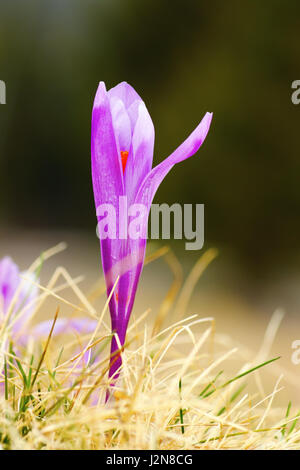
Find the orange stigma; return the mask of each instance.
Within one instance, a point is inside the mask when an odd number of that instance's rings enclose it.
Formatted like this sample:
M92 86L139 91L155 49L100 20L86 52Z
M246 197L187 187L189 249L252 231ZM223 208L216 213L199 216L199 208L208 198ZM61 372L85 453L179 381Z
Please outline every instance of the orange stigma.
M128 151L122 151L120 152L121 154L121 159L123 171L123 175L124 174L126 166L129 153Z
M115 297L117 304L119 301L119 293L117 292L115 292ZM128 304L129 300L129 296L127 296L126 304Z

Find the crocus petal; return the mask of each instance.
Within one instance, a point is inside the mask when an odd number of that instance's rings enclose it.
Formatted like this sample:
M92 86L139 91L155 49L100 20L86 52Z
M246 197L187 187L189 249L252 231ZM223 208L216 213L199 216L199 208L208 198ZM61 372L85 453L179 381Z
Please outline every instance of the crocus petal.
M141 184L145 177L150 171L152 167L155 133L152 121L144 102L139 102L137 111L138 115L133 133L130 152L127 163L125 174L125 191L128 197L128 204L134 203L135 198ZM135 102L133 106L137 103Z
M150 210L150 207L155 194L159 186L165 177L175 164L180 162L190 157L196 153L204 141L209 130L212 118L212 113L206 113L203 119L197 127L192 133L170 156L158 165L146 176L139 190L135 202L143 204Z
M155 135L153 123L150 116L148 111L144 103L139 103L138 112L138 118L134 130L132 140L133 151L134 157L134 162L137 166L143 164L143 159L146 159L147 168L151 169L152 165L154 145L154 137Z
M130 119L124 104L120 99L115 98L110 101L111 110L115 135L118 140L119 146L119 151L129 151L131 144L131 124Z
M119 195L123 194L123 174L121 164L120 152L116 140L112 119L110 105L105 86L103 82L99 84L94 103L92 117L92 133L91 144L92 166L92 176L96 208L101 204L109 203L117 207Z
M32 313L35 307L35 303L38 293L38 287L33 283L37 280L35 274L27 272L20 273L18 266L8 257L6 257L0 261L0 323L6 320L7 331L13 335L14 340L18 342L26 326L26 322ZM12 300L14 303L12 306Z
M117 85L109 90L108 93L109 99L116 98L121 100L124 104L126 109L128 109L134 101L142 101L142 100L133 87L132 87L126 82L122 82Z
M116 220L119 220L119 197L124 193L123 180L123 174L119 149L115 134L111 112L110 104L104 83L102 81L98 88L94 103L92 118L91 152L92 156L92 176L96 210L103 204L109 204L115 209L116 215ZM110 271L115 261L120 258L120 253L123 245L116 240L106 239L100 239L100 241L103 269L105 274ZM106 276L107 286L108 281Z
M0 319L2 312L2 316L6 313L13 298L17 288L20 282L19 271L18 266L14 263L10 257L4 257L0 262Z
M139 111L139 107L141 103L143 103L140 99L139 100L135 100L127 109L127 112L131 122L131 128L134 130L138 117Z

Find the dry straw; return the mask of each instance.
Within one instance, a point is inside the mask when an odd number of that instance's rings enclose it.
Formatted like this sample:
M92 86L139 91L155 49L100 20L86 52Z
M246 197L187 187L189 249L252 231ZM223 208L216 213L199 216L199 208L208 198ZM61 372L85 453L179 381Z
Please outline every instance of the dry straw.
M285 410L274 406L276 396L282 388L283 380L276 357L270 357L270 350L282 317L282 312L275 312L268 327L261 349L256 355L241 347L237 348L216 331L214 319L186 315L189 300L200 275L217 253L213 250L206 252L196 264L184 284L180 265L174 254L164 246L148 255L147 263L163 258L174 274L174 280L156 316L148 310L133 318L128 331L127 343L123 352L123 370L114 392L114 397L105 405L105 396L108 385L109 343L111 339L103 280L86 296L79 287L81 278L74 279L62 266L56 269L46 286L39 285L40 292L32 318L33 322L41 309L46 310L48 297L55 299L57 307L48 336L39 342L30 339L24 348L7 342L8 333L2 328L4 366L0 376L0 444L3 449L260 449L299 449L300 435L297 412L289 402ZM57 318L64 317L64 307L73 308L72 315L97 320L97 327L93 333L80 336L68 331L57 337L52 333ZM60 251L64 246L59 245L43 254L31 267L32 272L39 269L41 262ZM271 390L265 391L261 373L269 372L273 385ZM164 328L163 324L171 312L174 324ZM93 305L103 297L103 307L100 312ZM73 294L72 300L67 299L67 293L71 290Z

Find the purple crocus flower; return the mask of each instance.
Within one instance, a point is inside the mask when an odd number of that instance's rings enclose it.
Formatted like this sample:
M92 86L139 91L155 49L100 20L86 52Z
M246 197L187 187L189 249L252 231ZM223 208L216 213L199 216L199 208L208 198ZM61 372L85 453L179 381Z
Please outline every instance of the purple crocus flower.
M118 335L120 346L124 345L127 327L132 309L139 279L143 266L146 244L146 235L148 216L153 198L160 184L174 165L194 155L205 140L212 118L212 113L207 113L193 132L168 158L152 169L154 142L154 128L151 118L143 101L132 87L124 82L107 91L104 83L100 82L93 105L92 118L91 152L92 160L92 178L98 222L103 221L103 211L98 209L113 207L117 222L125 218L124 212L120 205L120 200L126 198L127 208L134 204L146 208L146 214L142 219L142 236L138 238L129 236L119 227L113 227L114 237L102 231L100 235L101 255L108 297L117 280L117 284L109 303L112 329ZM114 335L111 346L111 360L109 376L117 378L122 361L117 353L119 346Z
M10 257L5 257L0 262L0 328L5 320L7 323L6 327L10 328L11 336L20 344L25 345L29 337L39 338L48 336L52 326L53 320L47 320L37 324L32 329L24 328L25 323L33 312L38 293L38 287L29 280L38 281L33 273L25 272L20 272L19 267L14 263ZM64 334L71 331L82 334L92 333L96 328L98 321L81 317L83 318L58 318L54 327L53 336ZM17 293L9 320L7 316L9 313L11 305L16 293ZM24 276L25 280L20 276ZM16 318L18 314L19 318Z
M37 297L38 290L36 286L30 282L30 278L34 278L33 274L26 272L21 273L18 266L14 263L10 257L4 257L0 262L0 326L6 320L10 310L10 307L17 291L18 291L7 326L11 326L11 334L15 337L19 335L23 327L25 321L32 313L34 306L34 301ZM21 311L22 309L24 312L17 320L16 317ZM28 280L22 280L21 275L27 276Z

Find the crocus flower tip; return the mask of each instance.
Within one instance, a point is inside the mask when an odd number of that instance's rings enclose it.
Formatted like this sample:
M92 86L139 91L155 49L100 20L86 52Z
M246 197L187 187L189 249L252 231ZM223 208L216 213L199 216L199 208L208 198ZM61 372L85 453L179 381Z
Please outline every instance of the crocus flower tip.
M104 82L102 81L100 81L97 89L94 101L94 108L96 108L100 107L103 103L104 97L106 93L106 87Z

